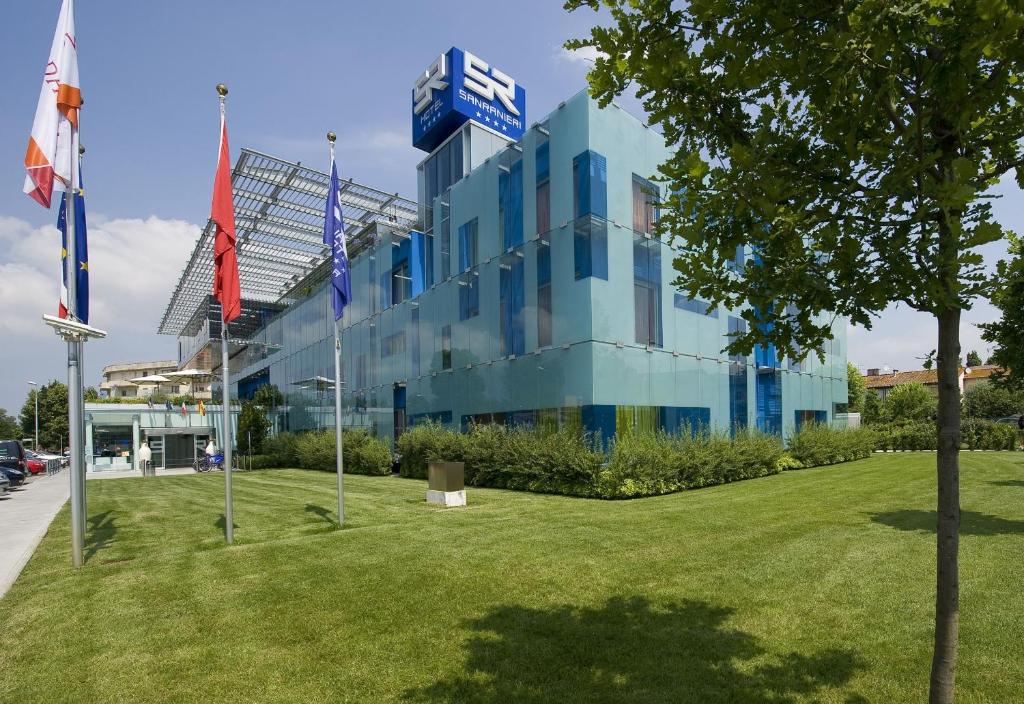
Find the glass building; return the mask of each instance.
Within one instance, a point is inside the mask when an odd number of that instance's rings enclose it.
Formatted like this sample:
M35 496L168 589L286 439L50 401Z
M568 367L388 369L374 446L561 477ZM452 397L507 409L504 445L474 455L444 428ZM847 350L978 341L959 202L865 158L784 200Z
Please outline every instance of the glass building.
M805 421L830 422L847 401L845 320L836 320L823 363L813 354L803 361L779 359L771 346L744 357L723 353L730 336L746 324L736 312L691 299L674 287L673 250L653 233L661 186L650 179L670 153L660 135L614 104L603 109L581 92L514 140L472 119L458 126L420 163L418 204L374 191L375 203L345 203L354 300L343 317L344 425L368 427L390 441L410 425L429 418L459 428L474 422L574 425L607 437L637 429L679 430L684 425L732 429L750 427L787 435ZM301 208L280 193L268 195L283 224L309 209L307 263L261 292L246 288L245 226L239 221L243 297L253 302L244 339L232 339L232 376L243 399L265 384L274 384L285 397L274 418L277 429L300 430L333 425L333 324L323 246L319 240L327 176L302 167L312 201ZM181 349L193 359L205 345L220 345L208 332L207 299L192 301L176 292L167 311L163 331L186 336ZM260 256L291 261L295 243L266 242ZM250 210L236 167L236 210ZM749 266L750 252L737 251L734 266Z

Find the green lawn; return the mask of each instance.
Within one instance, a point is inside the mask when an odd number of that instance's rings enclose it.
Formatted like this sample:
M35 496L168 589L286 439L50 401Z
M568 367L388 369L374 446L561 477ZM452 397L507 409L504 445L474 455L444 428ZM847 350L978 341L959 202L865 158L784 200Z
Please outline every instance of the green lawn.
M656 498L616 503L471 488L469 508L442 510L424 504L424 481L346 476L348 523L343 531L333 529L334 476L289 470L242 474L235 479L236 546L223 545L221 474L90 482L87 563L79 572L69 568L69 519L66 506L14 588L0 603L0 702L279 701L312 702L588 702L924 702L933 633L934 454L900 454ZM965 453L962 460L961 627L959 702L1021 702L1024 587L1024 453Z

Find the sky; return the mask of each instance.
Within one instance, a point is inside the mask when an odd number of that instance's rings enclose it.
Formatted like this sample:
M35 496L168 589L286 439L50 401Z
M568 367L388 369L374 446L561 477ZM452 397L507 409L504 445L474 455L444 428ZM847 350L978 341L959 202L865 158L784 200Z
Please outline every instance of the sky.
M587 58L562 50L565 39L584 35L597 18L587 10L567 15L557 0L527 0L514 12L469 11L463 2L295 0L286 4L265 0L176 0L173 4L124 0L78 0L77 32L83 106L81 119L91 268L91 324L108 331L108 338L85 345L85 384L98 385L104 364L176 358L176 338L155 334L172 290L208 216L218 137L217 82L229 85L228 118L233 158L243 146L327 170L326 131L337 131L340 175L416 199L415 167L424 154L411 146L410 91L414 77L451 45L468 49L515 78L527 91L527 125L539 119L586 85ZM60 271L56 208L48 212L22 193L24 152L60 4L57 0L0 6L0 234L0 406L17 415L31 381L66 380L66 347L41 321L41 314L55 312ZM914 368L935 345L935 325L927 316L895 307L883 314L871 331L849 329L849 360L863 367ZM997 219L1012 229L1024 232L1024 209L1019 190L1008 182L995 206ZM973 325L996 316L987 302L964 314L963 349L986 351ZM984 250L990 266L1006 251L997 243ZM640 115L638 104L626 97L622 106Z

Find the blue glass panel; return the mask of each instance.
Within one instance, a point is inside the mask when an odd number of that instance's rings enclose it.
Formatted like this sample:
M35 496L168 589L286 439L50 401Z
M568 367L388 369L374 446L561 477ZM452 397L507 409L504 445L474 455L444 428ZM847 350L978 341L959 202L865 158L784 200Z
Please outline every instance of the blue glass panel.
M575 156L573 163L574 191L574 217L578 218L585 215L592 215L602 218L607 218L607 161L604 156L589 150Z
M680 433L683 428L688 428L691 434L695 433L710 426L710 408L704 407L660 407L659 412L659 423L662 430L672 434Z
M522 355L525 351L525 336L524 305L525 301L524 260L515 256L510 263L503 264L500 271L500 307L501 329L501 355Z
M551 259L550 246L544 245L538 245L537 250L537 274L538 286L542 286L551 283Z
M477 217L459 227L459 271L464 272L477 264L478 230L478 222Z
M466 320L479 314L479 277L475 275L466 278L469 280L459 282L460 320Z
M828 421L828 415L827 411L821 410L795 410L795 427L798 433L804 423L826 424Z
M420 311L419 307L414 307L411 312L411 333L412 337L411 354L411 373L413 377L418 377L421 373L420 348Z
M536 179L538 184L549 179L550 167L550 151L549 142L546 140L536 147Z
M782 408L781 371L759 371L756 376L756 394L757 426L762 432L782 435Z
M426 256L426 238L423 232L411 231L409 241L409 267L411 282L411 297L415 297L421 294L425 288L427 271L425 266Z
M606 221L585 217L576 221L574 225L574 256L575 280L592 277L608 280L608 258L607 225Z
M581 407L581 419L583 427L587 432L593 434L606 448L609 441L614 438L616 429L616 407L612 405L586 405Z

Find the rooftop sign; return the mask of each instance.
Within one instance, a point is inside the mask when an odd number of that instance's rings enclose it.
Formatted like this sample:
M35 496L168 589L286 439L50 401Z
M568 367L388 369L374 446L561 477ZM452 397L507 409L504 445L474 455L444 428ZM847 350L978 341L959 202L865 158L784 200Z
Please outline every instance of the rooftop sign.
M506 74L471 53L453 47L447 52L438 56L415 80L412 97L413 115L413 146L430 152L467 120L472 120L513 140L521 138L525 128L525 90Z

